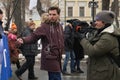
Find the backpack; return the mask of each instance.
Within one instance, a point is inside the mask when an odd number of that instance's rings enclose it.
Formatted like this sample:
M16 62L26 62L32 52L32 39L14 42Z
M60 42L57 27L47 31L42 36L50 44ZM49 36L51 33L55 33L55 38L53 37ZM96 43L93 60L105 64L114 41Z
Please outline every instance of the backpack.
M115 36L117 39L118 40L118 44L119 44L119 55L118 56L109 55L112 58L112 61L114 61L117 64L118 67L120 67L120 36ZM113 35L114 36L114 35Z

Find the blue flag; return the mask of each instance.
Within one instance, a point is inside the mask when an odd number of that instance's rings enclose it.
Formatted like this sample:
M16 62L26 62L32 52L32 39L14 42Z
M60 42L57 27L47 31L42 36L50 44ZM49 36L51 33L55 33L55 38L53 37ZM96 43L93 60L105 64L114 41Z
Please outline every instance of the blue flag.
M3 54L3 39L0 39L0 80L1 80L1 70L2 66Z
M2 34L2 39L0 39L0 59L1 57L0 62L0 80L9 80L9 79L12 75L11 65L10 61L10 57L8 44L8 40L6 35L4 34Z

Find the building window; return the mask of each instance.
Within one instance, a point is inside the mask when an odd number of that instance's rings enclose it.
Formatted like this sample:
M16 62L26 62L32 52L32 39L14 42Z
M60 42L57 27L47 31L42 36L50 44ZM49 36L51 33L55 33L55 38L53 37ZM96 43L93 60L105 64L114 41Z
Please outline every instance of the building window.
M73 7L68 7L68 17L72 17L73 15Z
M79 7L79 15L80 17L84 17L85 16L85 12L84 7Z

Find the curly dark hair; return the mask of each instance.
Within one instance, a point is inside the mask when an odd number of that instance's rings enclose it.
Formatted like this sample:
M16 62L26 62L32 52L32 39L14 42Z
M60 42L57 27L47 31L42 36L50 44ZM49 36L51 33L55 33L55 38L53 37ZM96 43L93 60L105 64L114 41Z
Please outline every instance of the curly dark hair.
M49 8L48 11L49 12L51 10L56 10L58 14L60 14L60 10L61 11L59 7L55 6L53 6Z

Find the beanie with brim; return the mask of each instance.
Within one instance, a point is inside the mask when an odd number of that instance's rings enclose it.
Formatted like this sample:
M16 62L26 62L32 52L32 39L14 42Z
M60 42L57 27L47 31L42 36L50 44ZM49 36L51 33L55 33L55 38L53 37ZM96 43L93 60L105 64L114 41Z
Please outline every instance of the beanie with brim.
M95 16L95 20L102 21L105 23L110 23L111 25L114 21L115 15L115 13L111 11L104 10L102 11L96 14L98 15Z

